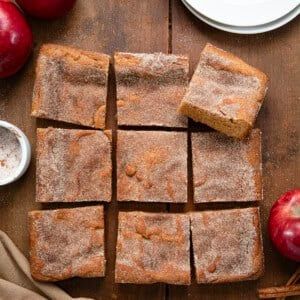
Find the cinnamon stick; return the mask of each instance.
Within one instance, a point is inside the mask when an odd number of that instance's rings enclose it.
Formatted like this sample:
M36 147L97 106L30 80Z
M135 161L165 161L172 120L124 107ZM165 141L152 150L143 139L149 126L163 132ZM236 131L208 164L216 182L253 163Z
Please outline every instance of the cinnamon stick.
M300 295L300 284L295 284L293 285L284 286L278 287L274 287L259 289L258 291L258 295L260 299L266 299L282 297L295 296Z
M291 277L288 281L286 285L290 285L298 282L300 278L300 267L298 267L298 269L296 271Z
M289 286L295 284L299 281L300 277L300 267L298 267L296 271L287 282L286 285L287 286ZM285 297L277 297L276 300L285 300Z

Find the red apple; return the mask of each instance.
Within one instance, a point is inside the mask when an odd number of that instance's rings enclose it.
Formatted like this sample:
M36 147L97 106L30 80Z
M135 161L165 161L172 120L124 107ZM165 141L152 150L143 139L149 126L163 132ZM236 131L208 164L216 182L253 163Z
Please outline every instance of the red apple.
M287 192L284 194L276 201L271 209L270 214L268 227L270 236L272 241L280 253L286 257L295 261L300 262L300 189L296 189Z
M43 19L53 19L61 17L67 14L73 7L76 1L77 0L16 0L16 1L25 12L32 16Z
M19 9L13 2L0 0L0 78L7 77L17 72L24 64L28 58L32 50L33 42L32 32L23 15Z

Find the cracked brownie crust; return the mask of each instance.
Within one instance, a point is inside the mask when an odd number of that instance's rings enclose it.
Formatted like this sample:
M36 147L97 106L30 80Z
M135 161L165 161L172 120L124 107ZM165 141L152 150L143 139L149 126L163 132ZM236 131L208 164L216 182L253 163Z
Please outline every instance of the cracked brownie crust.
M109 62L110 58L108 55L76 49L59 45L47 44L42 46L37 62L36 73L36 78L33 95L32 116L50 119L83 125L98 128L105 128L105 123L107 88Z
M81 130L63 129L47 128L47 129L37 129L37 138L36 201L41 202L64 202L87 201L111 201L111 174L112 170L111 161L111 143L109 138L102 131L90 130Z
M73 277L103 277L105 273L104 242L104 215L102 206L94 206L90 207L67 209L36 211L29 212L30 257L30 264L32 277L37 280L44 281L58 281Z
M206 132L192 133L193 169L194 193L194 202L224 202L247 201L258 201L262 200L262 172L261 149L261 133L259 129L254 129L247 138L242 141L227 137L225 135L215 132Z
M158 53L149 54L141 53L116 53L114 57L117 85L117 95L118 121L119 125L148 125L172 127L187 127L187 119L178 113L177 109L185 93L188 82L188 76L189 64L187 56Z
M189 252L190 244L190 232L189 216L181 214L146 213L142 212L119 212L119 219L116 266L115 277L117 283L128 283L147 284L161 282L172 284L180 284L185 285L190 284L190 256Z
M259 208L247 208L245 209L239 209L199 212L191 213L191 221L192 241L197 283L208 283L231 282L256 279L261 276L264 268L262 242L259 218Z
M250 131L253 125L266 93L268 80L265 74L251 66L232 54L211 45L207 44L201 54L200 60L183 100L180 105L179 111L183 114L195 120L203 123L230 136L238 138L244 138Z
M183 132L140 131L118 131L117 154L117 201L161 202L187 202L187 133Z

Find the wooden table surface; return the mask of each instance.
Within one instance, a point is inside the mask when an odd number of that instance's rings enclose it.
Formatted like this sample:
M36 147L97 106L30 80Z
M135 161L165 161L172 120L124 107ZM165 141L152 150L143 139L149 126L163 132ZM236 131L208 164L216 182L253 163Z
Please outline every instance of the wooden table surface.
M261 204L265 257L265 275L258 281L218 285L196 285L194 279L192 286L186 287L161 284L145 286L133 285L118 285L114 283L114 267L117 221L118 210L172 211L181 212L206 209L207 205L193 205L191 187L189 191L189 204L147 204L117 203L115 189L115 171L113 175L114 187L112 203L105 204L106 218L106 245L107 271L105 279L71 279L58 284L73 296L83 296L103 299L256 299L256 288L284 284L297 266L279 256L272 247L266 233L266 221L271 204L282 193L299 185L300 179L299 169L300 163L299 145L300 141L300 35L299 18L280 29L268 33L250 36L245 36L226 33L212 28L193 17L178 0L87 0L79 0L74 9L66 18L51 22L30 19L35 38L35 47L33 55L27 65L16 75L9 79L0 81L0 119L6 120L15 124L25 131L30 140L33 150L32 162L26 175L16 183L0 188L0 229L6 232L28 257L27 211L39 209L80 206L85 204L35 204L35 138L36 128L49 126L70 128L75 126L31 118L30 113L35 63L40 44L48 42L71 45L85 49L111 54L115 51L181 53L190 55L192 73L199 58L200 52L207 41L230 51L266 72L270 78L269 90L256 124L263 131L263 153L264 199ZM112 77L109 86L109 116L106 127L113 129L114 146L116 141L115 98L115 83ZM236 205L215 203L214 207L232 207ZM239 204L245 207L249 204ZM190 122L189 133L192 126Z

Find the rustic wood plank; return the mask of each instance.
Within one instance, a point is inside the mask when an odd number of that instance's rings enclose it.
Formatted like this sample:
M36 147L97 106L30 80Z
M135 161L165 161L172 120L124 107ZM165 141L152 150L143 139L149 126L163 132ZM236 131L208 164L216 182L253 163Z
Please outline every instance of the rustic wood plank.
M300 117L299 100L300 88L299 84L300 78L299 66L300 36L299 20L295 20L284 27L273 32L258 35L246 36L226 33L212 28L200 21L188 12L180 0L172 0L172 52L189 54L191 61L191 71L193 71L198 61L200 53L207 41L237 54L253 65L265 71L270 77L270 85L267 97L258 118L257 125L263 132L264 200L261 205L262 221L264 240L266 273L260 281L248 282L213 286L192 284L189 288L183 287L169 287L168 295L170 299L223 299L257 299L256 292L257 287L270 286L284 283L293 272L296 265L279 256L271 245L267 237L266 225L269 210L272 203L286 190L296 187L300 179L299 167L300 163L299 143L300 139ZM208 205L196 208L190 201L188 205L170 209L178 211L188 211L196 209L207 209Z
M150 1L144 0L140 1L132 0L123 1L119 0L88 1L78 0L74 9L67 17L51 22L30 19L35 38L35 48L34 53L29 62L21 72L9 79L0 81L0 118L12 122L25 131L33 147L33 155L30 167L26 175L16 183L9 186L0 188L0 228L6 232L28 257L27 212L34 209L66 207L72 207L86 204L54 204L42 205L34 202L35 190L35 132L37 127L53 126L57 127L74 128L79 127L62 123L42 120L35 121L30 115L32 90L33 86L35 61L40 44L47 42L70 45L90 50L111 54L115 51L150 52L160 51L168 53L168 1L154 0ZM79 296L92 297L96 299L165 299L165 285L150 286L118 285L114 284L115 247L116 239L118 205L116 201L116 186L114 182L113 202L105 205L106 219L106 241L107 273L105 279L75 279L67 280L59 284L73 296ZM115 103L115 82L110 80L109 117L107 121L107 127L113 129L114 145L116 140ZM152 210L166 210L166 205L153 205ZM121 209L143 209L143 205L126 206Z

